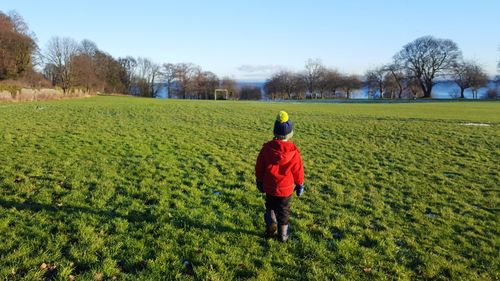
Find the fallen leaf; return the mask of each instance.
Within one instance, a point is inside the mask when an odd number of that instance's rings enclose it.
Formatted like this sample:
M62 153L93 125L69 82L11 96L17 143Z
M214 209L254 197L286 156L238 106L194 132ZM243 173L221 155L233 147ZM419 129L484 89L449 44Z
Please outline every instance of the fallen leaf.
M97 272L96 274L95 272L94 279L95 280L99 281L103 279L103 273L99 272Z
M372 272L371 271L372 269L370 267L366 267L362 270L366 273Z
M70 281L72 281L76 280L76 276L72 275L69 275L68 278Z
M42 270L46 269L47 268L47 264L46 263L42 263L39 268Z

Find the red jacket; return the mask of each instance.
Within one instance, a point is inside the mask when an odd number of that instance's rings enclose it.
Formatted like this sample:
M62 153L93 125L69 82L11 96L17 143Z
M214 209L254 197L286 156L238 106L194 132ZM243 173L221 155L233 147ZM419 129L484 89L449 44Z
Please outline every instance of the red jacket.
M278 140L273 140L264 144L258 156L255 170L256 180L263 183L265 193L272 196L287 197L293 193L295 184L303 184L304 178L304 174L302 161L299 150L293 142Z

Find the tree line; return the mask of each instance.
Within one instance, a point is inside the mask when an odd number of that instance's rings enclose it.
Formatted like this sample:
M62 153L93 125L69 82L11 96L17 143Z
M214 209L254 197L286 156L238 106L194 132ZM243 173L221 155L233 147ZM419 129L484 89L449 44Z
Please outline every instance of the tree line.
M227 93L218 99L260 99L260 91L258 97L254 94L255 88L239 88L234 80L226 77L220 78L213 72L204 70L199 66L191 63L166 63L160 64L144 57L133 57L129 56L116 58L98 48L97 44L87 39L80 42L68 37L52 37L44 48L40 49L36 42L36 37L29 29L22 17L16 12L4 13L0 11L0 81L23 83L29 87L38 87L51 86L61 88L64 93L77 89L92 92L122 93L146 97L157 97L162 87L166 87L169 97L188 99L213 99L216 88L226 89Z
M26 81L33 81L44 78L33 70L33 66L36 62L34 60L38 51L38 47L36 43L36 37L29 29L26 23L18 13L13 11L8 14L6 14L0 11L0 80L9 80L22 79Z
M129 56L116 58L98 48L96 43L86 39L78 42L71 38L52 37L43 50L38 47L35 34L31 32L22 17L16 12L4 13L0 11L0 81L21 81L31 87L42 87L51 86L61 88L65 93L76 89L92 92L120 93L146 97L157 97L164 87L169 97L185 99L261 99L261 91L259 87L238 87L236 81L226 77L220 78L214 73L191 63L157 63L145 57L133 57ZM270 99L339 98L351 98L353 91L366 87L369 97L384 99L430 97L435 84L442 79L453 80L461 91L456 95L464 99L464 91L471 88L473 93L488 83L488 77L484 70L477 62L463 59L462 52L453 40L424 36L405 45L393 57L392 62L369 69L364 75L343 73L333 68L324 66L320 60L308 59L302 72L281 71L274 74L265 81L263 89L266 96ZM224 89L224 94L216 97L216 89Z
M351 74L344 74L334 69L328 68L323 65L319 59L310 59L306 62L304 72L281 71L276 73L266 80L264 86L264 90L267 97L271 99L284 99L325 98L337 98L342 97L350 99L352 91L362 87L362 80L359 75Z
M448 39L435 38L431 36L424 36L407 44L397 53L393 56L393 60L389 63L369 69L363 76L354 74L346 74L325 66L318 59L314 60L310 59L306 62L303 72L281 71L276 73L266 80L264 87L265 92L268 98L275 99L330 98L351 98L351 91L366 87L369 98L378 98L383 99L431 97L433 87L441 80L455 81L460 90L458 97L465 98L464 91L471 88L473 93L477 95L477 90L489 82L488 76L480 64L471 60L464 60L461 52L456 43Z
M65 92L72 88L84 89L88 91L93 91L113 93L121 93L154 98L158 96L162 87L166 88L169 97L188 99L213 99L215 90L219 88L227 89L229 94L221 98L234 99L239 99L239 90L234 80L227 78L220 79L217 75L210 71L205 71L201 67L191 63L166 63L160 64L144 57L135 57L128 56L115 59L110 55L100 50L95 43L89 40L84 40L79 43L70 38L53 37L49 41L47 46L42 53L45 63L43 73L52 83L52 85L61 87Z

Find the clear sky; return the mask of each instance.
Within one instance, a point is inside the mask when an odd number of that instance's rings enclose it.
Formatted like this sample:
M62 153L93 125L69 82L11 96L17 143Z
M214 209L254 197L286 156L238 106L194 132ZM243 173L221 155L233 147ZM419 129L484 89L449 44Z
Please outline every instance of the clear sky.
M51 36L71 37L77 40L89 39L97 43L98 47L116 57L129 55L147 57L158 63L192 62L221 76L229 76L237 79L262 80L278 69L301 70L307 58L319 58L326 65L345 72L363 74L368 68L391 61L392 56L407 43L425 35L451 39L458 44L466 58L476 60L492 75L497 73L496 65L500 57L500 0L301 0L185 0L159 1L147 0L137 1L115 0L1 0L0 9L4 12L15 10L20 13L38 37L39 46L43 49Z

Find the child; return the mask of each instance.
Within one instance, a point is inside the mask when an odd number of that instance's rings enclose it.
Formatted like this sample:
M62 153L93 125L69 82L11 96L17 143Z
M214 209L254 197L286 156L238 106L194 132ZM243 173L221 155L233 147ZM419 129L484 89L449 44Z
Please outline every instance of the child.
M274 124L274 139L264 144L257 158L255 171L257 188L261 192L266 193L266 211L264 216L266 227L266 237L274 236L278 231L278 239L284 243L288 238L288 222L290 211L290 198L295 189L297 196L301 196L304 191L304 174L302 161L299 150L290 140L293 134L293 125L291 120L285 111L280 111Z

